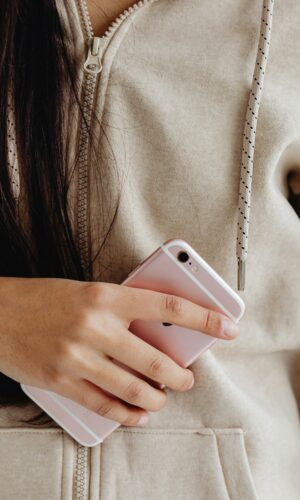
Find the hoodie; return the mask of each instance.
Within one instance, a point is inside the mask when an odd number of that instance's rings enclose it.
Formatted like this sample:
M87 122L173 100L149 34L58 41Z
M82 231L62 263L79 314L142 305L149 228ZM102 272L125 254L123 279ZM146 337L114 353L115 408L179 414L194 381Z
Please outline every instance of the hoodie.
M121 283L128 273L166 239L179 237L189 242L212 267L233 287L237 286L236 253L239 267L238 287L246 305L239 338L229 343L218 341L189 367L194 371L195 384L188 394L167 390L168 399L164 409L151 414L148 424L142 428L119 427L101 444L91 449L80 446L56 425L38 430L20 422L38 410L32 402L25 408L0 409L0 473L1 499L22 498L56 500L84 499L191 500L298 500L300 487L299 378L300 322L300 282L299 278L300 220L290 201L290 186L299 186L300 120L300 30L300 6L297 0L256 1L238 0L142 0L120 15L100 40L94 37L85 0L71 0L68 8L60 2L61 14L66 22L79 67L79 79L84 116L80 117L70 101L66 115L66 145L72 177L69 195L72 221L88 279ZM12 160L12 178L15 182L16 196L23 197L15 156ZM91 125L94 142L92 147L85 124ZM114 223L104 243L102 238L114 218Z

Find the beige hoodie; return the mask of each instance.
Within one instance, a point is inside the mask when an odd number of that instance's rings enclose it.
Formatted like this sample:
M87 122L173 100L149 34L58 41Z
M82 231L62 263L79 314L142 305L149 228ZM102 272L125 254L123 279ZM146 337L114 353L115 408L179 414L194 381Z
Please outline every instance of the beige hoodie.
M119 183L122 187L120 206L113 229L100 258L96 258L90 278L120 283L134 267L165 240L176 236L187 240L231 286L236 287L236 235L244 248L238 257L244 261L248 250L246 288L241 294L247 306L239 338L229 343L220 341L191 365L196 385L187 393L168 391L168 404L160 411L152 414L146 428L120 427L100 445L90 449L79 446L59 428L33 429L17 420L32 415L36 409L32 403L25 409L0 410L0 500L26 499L35 500L133 500L298 500L300 496L300 435L298 405L299 398L300 300L299 258L300 252L300 220L288 201L287 174L293 170L300 176L300 5L298 0L275 0L272 32L268 29L273 2L257 0L144 0L125 12L107 34L101 74L86 76L81 70L86 119L92 107L97 113L102 125L92 124L98 147L91 153L86 135L70 109L67 139L71 164L79 147L79 167L75 173L70 196L74 210L74 222L84 263L96 250L118 195ZM72 13L61 12L67 17L79 63L83 69L91 33L82 0L71 0ZM255 128L250 130L248 102L253 90L252 79L254 71L263 92L254 93ZM246 218L237 236L238 203ZM250 233L248 229L252 159L253 168ZM100 182L96 167L101 163L107 173ZM267 68L262 57L263 46L270 49ZM247 133L255 130L256 141Z

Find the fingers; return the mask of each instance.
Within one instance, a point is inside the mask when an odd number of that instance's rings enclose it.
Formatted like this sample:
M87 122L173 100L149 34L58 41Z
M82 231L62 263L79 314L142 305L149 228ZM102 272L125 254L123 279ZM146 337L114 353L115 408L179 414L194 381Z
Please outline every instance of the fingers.
M174 390L183 391L187 390L192 387L194 379L192 371L180 366L168 356L162 352L125 329L123 329L111 336L101 348L107 355L153 380L154 380ZM93 344L95 349L99 349L97 336L94 336ZM150 397L150 391L147 387L147 393ZM140 385L138 389L142 389ZM148 383L146 386L150 387Z
M148 383L137 376L117 365L110 359L105 356L92 353L86 361L85 368L78 373L86 379L124 401L150 411L157 411L161 409L166 402L167 396L165 392L152 386Z
M190 301L174 295L170 295L158 292L142 289L128 287L128 299L126 302L126 310L124 313L130 322L135 319L152 320L173 323L183 327L192 329L222 339L231 339L236 337L239 332L238 326L229 318L225 315L198 305Z
M58 390L57 391L61 395L71 399L79 404L101 416L116 421L123 425L129 426L144 425L148 419L148 413L139 408L135 407L131 407L116 398L105 393L101 388L97 387L87 380L80 379L82 380L71 380ZM139 423L141 417L145 417L143 421Z

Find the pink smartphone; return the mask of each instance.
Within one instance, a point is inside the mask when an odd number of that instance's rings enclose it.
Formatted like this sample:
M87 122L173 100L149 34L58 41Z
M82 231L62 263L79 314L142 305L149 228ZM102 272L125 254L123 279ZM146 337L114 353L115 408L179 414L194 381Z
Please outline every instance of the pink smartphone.
M207 308L224 313L234 321L238 322L244 313L245 307L243 301L237 294L198 254L188 243L179 239L172 239L163 244L133 271L121 285L152 290L175 295L185 298ZM72 401L53 392L21 384L23 391L78 442L83 445L91 447L100 443L121 424L117 422L99 415ZM176 361L180 366L187 367L202 353L213 345L217 339L200 332L177 326L172 324L155 321L135 320L130 324L130 331L142 339L165 353ZM129 371L137 373L128 367L122 366ZM141 374L137 374L142 378L149 380ZM149 381L155 385L155 381Z

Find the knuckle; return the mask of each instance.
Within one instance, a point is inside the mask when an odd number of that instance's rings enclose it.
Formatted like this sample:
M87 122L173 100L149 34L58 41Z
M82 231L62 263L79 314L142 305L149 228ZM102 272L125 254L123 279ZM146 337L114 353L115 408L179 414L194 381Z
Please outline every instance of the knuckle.
M215 318L215 314L210 310L205 310L203 321L204 323L204 327L205 331L209 332L213 332L216 325L214 324L216 323Z
M121 420L121 424L127 426L135 426L138 424L140 417L141 416L136 416L134 413L133 415L129 412L126 417L122 418Z
M78 356L77 347L74 342L70 341L61 344L59 349L58 356L59 364L63 366L66 362L74 361L77 357Z
M144 386L143 383L137 380L136 382L135 380L130 383L129 384L125 390L124 393L125 400L129 402L138 402L141 400L142 394L144 390Z
M221 336L221 335L223 331L223 321L220 315L219 315L215 313L211 313L210 328L211 333L215 334L213 335Z
M181 314L182 310L183 303L181 299L179 297L172 295L165 295L163 298L163 303L162 305L164 312L170 313L173 316L177 316Z
M107 400L103 400L105 401L97 402L93 402L93 411L98 414L104 417L108 416L112 414L114 409L114 405L113 401Z
M45 385L49 390L56 389L57 389L57 387L61 385L61 372L57 369L56 365L55 367L48 368L45 372L44 377L44 381Z
M215 315L213 332L215 332L213 333L219 337L222 336L224 329L224 322L222 318L218 315Z
M205 316L204 323L204 327L206 332L214 335L215 336L221 336L224 328L224 325L222 317L217 313L211 310L207 310Z
M93 307L97 307L104 302L106 295L106 288L102 283L96 282L90 282L85 285L85 299L88 306Z
M160 377L164 370L164 360L162 356L158 355L154 356L156 357L150 359L148 363L148 373L150 377L154 377L155 378Z
M76 342L70 342L67 348L66 354L66 358L69 363L73 366L74 366L76 365L76 369L85 369L88 365L87 361L84 356L82 348L80 344Z

